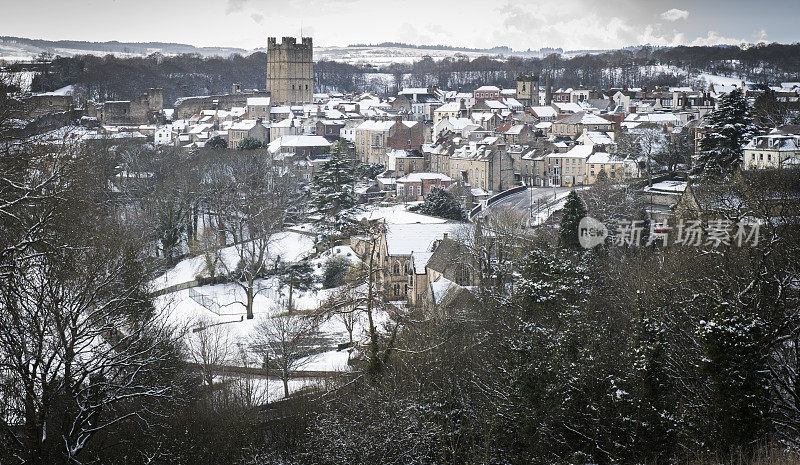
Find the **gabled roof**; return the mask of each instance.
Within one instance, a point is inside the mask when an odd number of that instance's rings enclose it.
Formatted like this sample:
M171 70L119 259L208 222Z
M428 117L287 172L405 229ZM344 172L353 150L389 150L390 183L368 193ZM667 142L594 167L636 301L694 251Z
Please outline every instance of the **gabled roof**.
M435 241L443 238L444 234L454 234L459 230L467 226L463 223L441 223L439 224L387 224L386 229L386 241L388 254L392 256L405 255L411 255L412 252L430 252Z
M612 122L606 119L596 115L590 114L583 112L579 112L557 121L556 120L556 124L609 124L613 124Z

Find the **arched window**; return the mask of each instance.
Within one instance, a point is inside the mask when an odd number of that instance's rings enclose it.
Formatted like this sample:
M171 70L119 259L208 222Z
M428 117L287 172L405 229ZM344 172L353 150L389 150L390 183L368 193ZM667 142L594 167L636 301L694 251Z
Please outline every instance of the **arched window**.
M393 269L394 269L394 274L400 274L400 263L397 261L395 261Z

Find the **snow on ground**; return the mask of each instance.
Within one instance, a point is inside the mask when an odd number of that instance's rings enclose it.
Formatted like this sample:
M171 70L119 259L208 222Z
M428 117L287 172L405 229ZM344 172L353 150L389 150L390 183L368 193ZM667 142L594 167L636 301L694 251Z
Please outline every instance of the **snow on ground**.
M155 300L156 307L164 312L166 321L185 335L184 339L189 347L197 341L197 333L193 331L202 325L227 347L234 349L226 363L236 365L242 363L239 347L246 351L249 363L259 363L260 357L250 351L249 346L257 332L259 324L267 318L286 313L284 303L288 296L288 290L284 289L279 293L274 279L260 281L259 286L267 288L254 298L254 318L249 320L245 317L244 292L238 285L231 283L203 286L159 296ZM316 371L341 371L347 369L348 351L335 351L336 345L349 342L349 335L341 317L334 316L321 322L318 331L322 352L309 357L308 362L302 369ZM294 303L297 313L315 309L337 289L314 289L306 292L295 292ZM367 335L367 319L359 314L355 324L353 339L358 342L365 342ZM219 313L210 310L190 297L192 291L208 297L219 305ZM381 312L375 315L376 324L381 328L389 319L387 313Z
M361 260L349 245L341 245L339 246L335 246L328 250L321 253L315 258L310 261L313 268L313 271L316 276L321 277L324 273L325 262L330 259L336 257L342 257L347 258L350 262L351 266L356 265L362 262Z
M307 357L301 360L298 371L347 371L351 351L347 348L342 350L331 350Z
M706 81L707 85L712 84L716 86L720 85L725 86L740 86L743 80L742 78L736 77L729 77L710 74L706 73L702 73L695 78L698 80L702 80Z
M271 260L280 256L282 261L296 261L310 254L314 249L314 239L310 236L289 231L272 235L272 241L269 245L269 255ZM205 257L202 255L186 259L180 262L161 276L155 279L151 284L154 290L158 290L181 283L192 281L199 275L207 276L205 269ZM234 269L238 261L237 246L231 246L221 249L221 258L229 269Z
M254 404L261 404L278 400L284 397L284 388L282 380L274 378L267 378L255 376L248 376L230 375L223 377L215 377L215 383L223 383L228 384L229 388L236 390L243 394L245 393ZM290 394L294 393L306 387L313 386L317 386L324 383L324 379L310 378L298 378L288 380L288 389Z
M368 220L384 220L389 224L400 224L423 223L431 224L448 222L447 220L440 218L430 216L408 211L406 205L401 204L390 206L369 206L367 209L356 216L357 220L367 219Z
M566 198L571 191L566 191L557 194L557 202L546 208L539 211L533 219L532 217L531 224L535 226L539 225L547 221L552 214L559 210L563 209L566 202Z
M37 94L43 96L64 96L73 95L75 87L74 85L68 85L54 91Z
M219 364L259 366L262 357L250 348L260 324L265 319L285 314L285 304L288 299L288 288L278 289L278 281L275 277L256 281L260 292L254 297L253 307L254 319L247 320L245 307L246 295L241 287L233 283L200 286L159 296L154 299L154 304L162 313L167 323L180 332L189 351L199 346L201 336L215 340L225 355ZM337 350L337 345L349 342L350 338L342 316L335 315L320 322L317 335L316 353L303 360L297 371L347 371L352 349ZM310 237L295 233L280 233L272 249L286 260L295 260L309 253L314 247ZM293 302L297 314L315 310L338 289L322 289L318 287L305 292L294 291ZM161 283L176 283L194 279L197 270L202 268L202 260L188 259L181 262L159 279ZM358 259L349 246L336 246L311 261L314 266L333 256L343 256L355 263ZM356 314L352 339L357 343L366 343L368 336L366 315ZM283 396L283 387L280 381L260 379L253 382L260 382L272 401ZM290 391L293 392L309 384L318 384L321 380L299 379L290 381ZM389 321L388 313L377 311L374 315L376 325L382 329ZM206 329L195 333L201 327Z
M33 71L20 71L18 72L8 72L0 73L0 79L9 79L11 84L19 84L21 92L29 92L31 88L32 81L37 72Z

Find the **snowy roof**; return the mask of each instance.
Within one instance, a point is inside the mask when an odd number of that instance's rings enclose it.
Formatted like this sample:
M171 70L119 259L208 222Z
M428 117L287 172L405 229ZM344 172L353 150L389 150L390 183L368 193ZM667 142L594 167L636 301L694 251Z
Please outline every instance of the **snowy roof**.
M251 97L247 98L247 106L270 106L271 98L269 97Z
M533 106L532 109L533 113L540 118L545 117L553 117L553 118L557 116L557 112L553 107L549 106Z
M384 131L389 131L395 122L393 121L366 120L362 123L356 127L356 130Z
M74 90L74 85L69 85L58 89L54 91L36 94L34 95L41 96L69 96L73 94Z
M433 254L433 252L413 252L413 260L414 270L416 274L426 274L426 266L428 262Z
M561 103L557 102L553 102L553 105L557 107L561 113L567 112L576 113L583 111L583 107L576 103L570 102Z
M587 160L587 164L601 164L622 163L625 161L608 153L604 152L597 152L590 155Z
M550 155L553 157L574 157L586 159L592 154L593 147L588 145L576 145L567 152L562 154L556 153Z
M257 122L256 120L243 120L233 124L230 129L233 130L241 130L248 131L252 129L256 126ZM201 125L204 126L206 125Z
M489 92L499 92L500 90L497 86L485 85L476 89L476 91Z
M441 275L437 280L431 283L430 285L433 295L434 302L438 304L442 300L449 290L454 284L453 282Z
M453 181L450 177L444 174L439 173L425 172L419 173L411 173L396 180L400 183L417 182L421 182L427 179L438 179L444 182Z
M594 144L598 144L602 145L609 144L613 144L613 140L611 138L607 133L596 131L587 131L584 136Z
M462 108L460 102L450 102L434 110L436 112L451 112L458 111Z
M403 88L399 93L399 95L403 95L424 94L428 94L429 90L426 88Z
M780 133L758 136L750 140L744 149L768 150L773 151L800 151L800 136Z
M269 150L277 149L281 147L307 147L311 146L318 147L327 147L331 145L331 143L321 136L313 135L284 135L269 143Z
M450 118L448 119L454 130L462 130L469 126L477 126L473 121L468 118Z
M386 239L388 254L392 256L403 255L411 255L412 252L426 252L430 251L435 241L444 237L445 234L452 235L465 226L463 223L442 223L440 224L391 224L387 225Z
M496 110L500 110L505 109L508 107L501 102L496 100L487 100L483 102L485 103L484 104L491 109Z
M669 122L676 123L679 121L679 117L672 113L634 113L626 116L625 121L628 122L645 122L660 123Z
M284 119L278 122L272 124L272 127L277 128L287 128L299 126L300 121L296 119L292 116Z
M643 190L647 192L661 191L664 192L681 193L685 191L687 185L687 181L681 181L672 180L668 181L663 181L655 183L651 186L645 187Z

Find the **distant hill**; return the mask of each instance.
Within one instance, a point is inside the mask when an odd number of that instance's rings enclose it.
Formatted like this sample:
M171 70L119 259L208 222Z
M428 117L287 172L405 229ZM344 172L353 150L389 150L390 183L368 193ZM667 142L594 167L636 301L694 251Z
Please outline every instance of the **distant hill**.
M224 47L197 47L185 44L158 42L144 42L140 43L112 41L106 42L95 42L71 40L63 40L55 41L5 36L0 36L0 59L13 60L17 61L29 59L44 53L63 56L72 56L81 54L98 55L112 54L122 56L146 56L156 52L166 55L191 54L198 54L202 56L229 56L233 54L248 54L247 50L238 48Z

